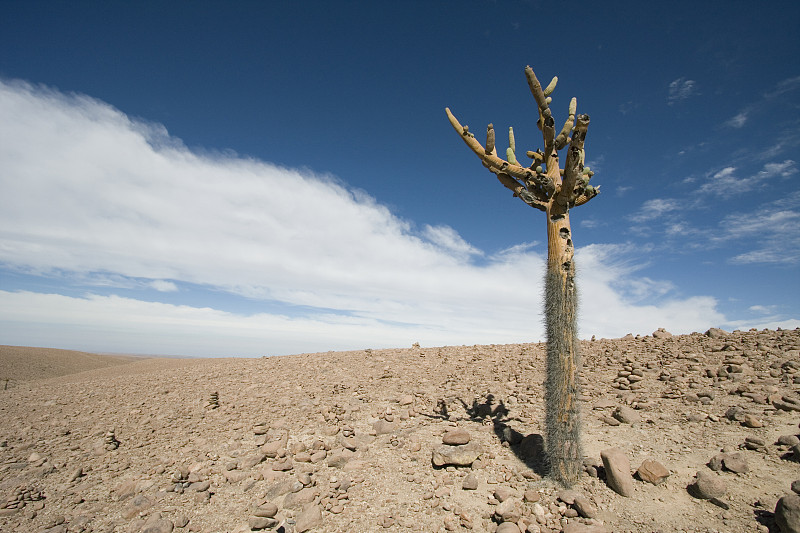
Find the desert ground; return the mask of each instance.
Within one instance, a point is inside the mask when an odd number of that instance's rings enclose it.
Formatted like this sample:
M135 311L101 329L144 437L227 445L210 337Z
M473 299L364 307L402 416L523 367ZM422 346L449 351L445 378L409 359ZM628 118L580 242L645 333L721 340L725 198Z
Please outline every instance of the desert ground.
M797 531L800 469L800 330L720 331L675 336L659 329L653 335L581 341L584 476L568 491L549 479L542 447L544 344L430 347L307 354L264 358L192 359L121 357L32 348L0 347L0 531L7 532L329 532L471 531L482 532L712 532Z

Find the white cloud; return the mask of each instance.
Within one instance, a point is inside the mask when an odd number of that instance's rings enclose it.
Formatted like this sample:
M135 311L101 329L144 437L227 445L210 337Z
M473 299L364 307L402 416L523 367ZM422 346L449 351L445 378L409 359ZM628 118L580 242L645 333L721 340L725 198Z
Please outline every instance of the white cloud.
M777 210L770 210L765 206L753 212L735 214L725 217L720 224L720 231L711 241L718 243L736 241L753 242L753 249L733 256L729 261L736 264L770 263L777 264L800 264L800 212L791 209Z
M778 163L767 163L755 174L742 178L736 175L736 167L726 167L709 176L708 180L698 189L698 193L709 193L726 198L745 193L766 185L768 181L774 178L786 178L790 177L798 172L795 161L788 159Z
M160 292L175 292L179 290L175 283L165 280L153 280L148 283L149 286L156 290Z
M451 227L445 225L435 226L425 225L423 232L424 237L434 244L462 259L466 259L473 255L481 255L484 253L468 243Z
M672 199L655 198L645 201L640 209L629 218L635 222L642 223L661 218L667 213L682 209L682 205L678 200Z
M671 105L675 103L686 99L696 93L696 82L693 80L687 80L684 76L671 82L668 87L668 104Z
M381 346L518 342L542 339L541 306L543 259L527 242L486 258L480 266L469 259L484 254L447 226L423 226L421 233L364 193L354 192L331 178L250 159L193 153L158 125L136 122L102 102L18 83L0 83L0 262L6 268L85 285L176 292L180 283L248 297L292 313L235 314L210 307L191 307L97 294L82 297L21 291L0 294L0 333L6 342L59 345L95 350L244 355ZM590 268L579 275L586 305L584 332L606 336L649 331L662 326L681 332L721 319L712 298L669 299L670 284L636 277L596 246L577 251ZM677 208L666 199L649 207L663 213ZM649 298L659 304L639 305Z
M703 296L681 298L671 295L673 287L669 282L651 280L645 277L636 277L634 273L645 265L626 259L637 255L635 247L620 245L590 245L577 251L576 256L580 277L579 293L580 297L580 318L579 327L582 337L618 337L630 333L651 333L661 326L676 334L702 330L725 321L725 317L716 309L717 303L714 298Z
M739 113L724 123L727 126L732 127L737 129L743 127L747 121L748 117L748 113L745 111Z

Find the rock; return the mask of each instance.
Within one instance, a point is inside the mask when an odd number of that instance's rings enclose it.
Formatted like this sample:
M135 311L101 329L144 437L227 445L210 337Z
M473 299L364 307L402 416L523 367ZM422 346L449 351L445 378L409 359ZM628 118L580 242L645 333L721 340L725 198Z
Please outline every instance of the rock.
M742 423L745 427L752 428L760 428L764 426L763 422L754 416L750 414L745 414Z
M525 436L519 443L518 448L520 455L527 458L537 458L544 455L544 439L542 435L533 433Z
M796 493L800 494L800 480L796 480L792 482L791 486L791 490Z
M475 442L459 446L441 445L432 452L432 461L434 465L438 467L450 465L457 466L470 466L483 452L482 447Z
M792 493L784 496L778 500L774 511L775 522L782 533L800 533L800 495Z
M174 526L173 522L167 519L159 519L151 523L145 523L144 527L141 531L141 533L172 533Z
M718 328L711 328L705 332L705 335L710 338L715 339L720 338L724 338L728 335L726 331Z
M278 506L271 502L263 502L254 513L255 516L261 517L274 518L278 511Z
M663 339L672 337L672 334L663 328L659 328L654 332L653 332L652 336L657 339Z
M615 448L612 448L601 451L601 455L606 475L606 481L610 488L619 494L626 497L632 495L633 491L633 482L630 470L630 464L628 459L622 450Z
M521 518L522 514L519 500L514 498L510 498L498 504L493 513L504 522L512 522L516 523Z
M791 447L800 444L800 440L797 436L793 435L782 435L777 439L777 444Z
M520 533L520 530L516 523L510 522L502 522L495 531L495 533Z
M397 422L389 422L385 420L379 420L373 424L373 429L376 435L392 434L396 432L398 428Z
M696 475L695 482L688 487L691 495L697 498L702 499L720 498L724 496L727 491L727 487L723 479L717 475L706 471L698 471Z
M469 432L462 428L454 428L456 429L449 430L444 433L442 440L443 444L450 445L464 445L470 442L471 436Z
M663 482L670 474L669 470L663 465L655 460L647 459L640 466L637 470L637 476L643 481L648 482L654 485L657 485Z
M462 484L462 490L477 490L478 486L478 479L475 473L471 472L463 479Z
M724 454L722 460L723 466L725 469L735 473L746 473L750 470L745 456L741 453L731 453L729 454Z
M313 502L317 494L316 489L310 488L304 488L296 492L288 494L285 498L283 503L283 507L288 508L299 508L306 504Z
M524 496L523 498L525 502L532 503L538 502L541 498L540 493L533 489L529 489L524 492Z
M301 533L320 526L323 521L322 508L318 505L314 504L305 509L296 517L295 530L297 533Z
M150 508L155 503L146 496L140 494L133 497L129 505L124 508L122 512L122 516L127 519L130 519L136 516L140 512Z
M765 447L766 443L762 438L749 436L745 438L744 447L751 450L759 450Z
M514 497L517 495L516 491L509 487L505 486L499 486L494 492L494 496L497 501L502 503L510 498Z
M289 457L284 458L284 459L277 461L271 466L274 471L279 471L283 472L288 471L293 469L293 460Z
M573 506L580 516L587 518L594 518L598 515L598 510L596 506L585 496L581 494L577 494L574 499Z
M354 452L344 449L329 455L326 461L329 467L336 468L342 468L352 459L355 454Z
M248 527L252 530L261 530L271 528L277 525L277 520L270 517L265 517L253 516L248 519Z
M633 409L627 406L619 406L614 410L613 417L617 420L623 423L632 425L638 423L641 419L640 415Z

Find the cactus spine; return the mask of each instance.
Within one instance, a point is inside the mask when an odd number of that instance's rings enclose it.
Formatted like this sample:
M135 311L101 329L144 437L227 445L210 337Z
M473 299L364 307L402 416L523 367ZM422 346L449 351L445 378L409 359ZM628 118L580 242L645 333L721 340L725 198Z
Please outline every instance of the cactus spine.
M580 438L580 414L578 373L580 366L579 344L577 338L577 292L575 274L574 249L569 218L570 208L586 203L598 194L598 188L588 184L593 174L584 164L584 141L589 122L589 115L576 115L576 98L571 99L566 122L556 137L555 122L550 108L551 94L556 87L557 77L543 90L532 69L526 66L525 74L539 111L538 126L543 135L544 151L526 151L534 163L527 169L516 160L516 149L513 130L509 130L509 147L506 160L499 158L494 149L494 133L492 125L488 127L486 148L482 147L466 127L462 126L448 108L446 112L450 123L466 144L482 161L483 165L496 175L499 181L525 203L546 213L548 242L548 256L545 280L545 317L547 340L547 375L545 380L546 442L551 476L568 487L576 482L582 470L582 454ZM567 147L563 171L560 167L558 151Z

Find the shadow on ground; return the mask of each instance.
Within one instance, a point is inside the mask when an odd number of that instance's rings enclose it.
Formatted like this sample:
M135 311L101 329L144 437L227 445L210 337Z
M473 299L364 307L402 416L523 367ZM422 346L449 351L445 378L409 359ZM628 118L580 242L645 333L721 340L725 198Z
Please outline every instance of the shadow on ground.
M542 477L547 476L548 468L543 435L537 433L523 434L513 427L514 419L509 418L509 411L502 401L497 401L493 394L489 394L482 398L477 398L469 405L460 398L450 398L449 402L445 400L440 400L437 405L435 418L451 419L453 415L453 409L448 407L448 403L457 403L459 407L463 409L470 420L486 425L492 424L494 433L501 442L508 445L509 449L531 470Z

